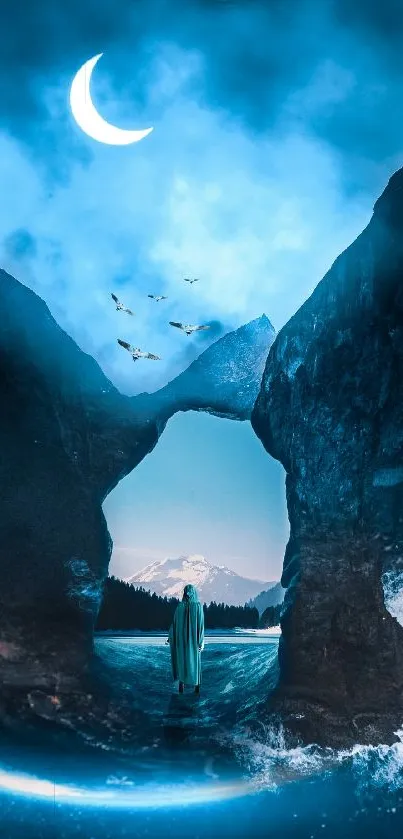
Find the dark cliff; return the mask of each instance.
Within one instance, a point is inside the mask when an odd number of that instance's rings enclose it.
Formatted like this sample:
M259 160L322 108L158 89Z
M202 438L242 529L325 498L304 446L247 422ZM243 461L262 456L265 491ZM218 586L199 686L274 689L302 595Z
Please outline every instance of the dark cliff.
M107 572L112 545L101 506L105 497L154 447L168 419L178 410L193 408L239 419L249 418L259 387L267 351L274 337L268 319L260 319L213 344L190 368L159 393L132 398L121 395L107 379L94 359L81 351L71 338L58 326L42 299L4 272L0 271L1 324L0 329L0 384L1 402L0 435L1 457L0 536L0 663L3 668L14 654L26 662L30 655L52 651L59 661L91 649L92 629L99 605L102 584ZM232 365L222 367L227 347L234 353ZM234 383L244 376L249 386L237 393ZM204 371L194 387L192 369Z
M278 335L270 351L261 388L252 416L252 425L269 453L285 466L290 538L285 554L282 583L287 588L279 653L280 679L272 705L290 711L290 719L300 719L297 728L315 740L319 731L326 742L382 741L389 738L403 718L403 629L384 607L381 572L402 562L403 552L403 169L396 173L377 202L369 226L337 260L310 297Z

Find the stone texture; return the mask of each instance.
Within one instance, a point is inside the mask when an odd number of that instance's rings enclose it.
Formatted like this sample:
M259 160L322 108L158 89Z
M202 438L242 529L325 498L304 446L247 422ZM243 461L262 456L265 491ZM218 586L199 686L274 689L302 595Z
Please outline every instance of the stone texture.
M310 297L279 333L269 353L261 389L252 416L252 425L268 452L285 466L290 538L285 554L282 583L287 588L279 653L280 677L270 706L288 712L290 726L322 741L340 743L387 740L403 719L403 628L388 612L383 603L382 571L401 568L403 553L403 169L396 173L377 202L369 226L337 260Z
M167 421L176 411L194 408L238 419L248 419L256 398L267 353L274 332L267 318L260 319L215 342L191 367L159 393L132 398L121 395L106 378L93 358L81 351L71 338L58 326L42 299L5 272L0 270L1 325L0 330L0 445L1 449L0 476L2 491L0 498L0 665L3 681L22 664L26 680L32 684L34 670L41 685L38 657L48 662L53 657L55 667L70 666L77 670L79 659L85 662L92 643L92 629L99 605L102 584L107 572L112 545L101 506L107 494L153 449Z
M163 388L153 394L144 394L134 397L137 411L142 408L148 416L156 417L159 427L167 421L173 412L173 405L175 411L199 410L219 416L236 420L249 420L259 391L268 351L275 338L275 331L267 316L263 315L234 331L227 334L210 346L181 374Z

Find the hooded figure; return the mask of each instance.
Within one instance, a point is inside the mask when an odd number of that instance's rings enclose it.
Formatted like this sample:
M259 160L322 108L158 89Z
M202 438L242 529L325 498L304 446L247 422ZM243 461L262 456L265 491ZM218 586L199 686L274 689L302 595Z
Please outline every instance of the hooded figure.
M195 690L199 694L201 679L201 652L204 648L204 616L203 607L198 598L196 588L189 583L184 589L183 599L178 605L175 611L172 624L169 631L169 641L171 653L172 672L174 681L179 680L179 692L183 692L184 684L195 686Z

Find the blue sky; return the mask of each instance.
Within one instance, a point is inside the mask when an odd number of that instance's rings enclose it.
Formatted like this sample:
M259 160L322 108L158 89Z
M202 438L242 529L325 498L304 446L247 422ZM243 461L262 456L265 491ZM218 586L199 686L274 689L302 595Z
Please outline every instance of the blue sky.
M133 569L141 568L155 560L201 552L213 564L224 564L241 574L265 580L280 579L284 547L289 531L284 495L284 472L280 464L267 456L249 424L220 419L203 414L190 413L177 415L171 419L157 447L119 486L103 504L115 548L111 569L118 576L129 577Z
M0 75L3 107L0 117L0 263L44 298L58 321L125 394L157 389L181 370L214 337L265 312L277 330L295 313L336 257L368 223L374 201L401 160L403 144L401 105L403 12L395 2L303 0L257 2L130 0L74 0L69 4L51 0L23 3L7 8L0 36ZM270 463L248 425L236 426L206 417L175 417L153 454L115 490L104 506L116 546L112 569L120 567L129 549L133 572L149 557L195 551L257 577L278 575L287 531L280 466ZM100 51L104 53L93 74L92 96L103 117L123 127L154 127L153 133L139 144L122 148L101 145L82 134L70 115L68 100L70 82L81 63ZM184 455L200 458L195 505L167 467ZM212 333L189 339L166 325L169 319L215 322ZM116 342L118 336L161 356L163 361L135 364ZM137 315L131 320L114 310L109 293L115 290ZM149 292L169 295L158 307L146 297ZM181 279L188 274L202 279L190 289ZM217 518L217 487L221 486L222 514ZM134 493L139 491L151 504L136 501Z

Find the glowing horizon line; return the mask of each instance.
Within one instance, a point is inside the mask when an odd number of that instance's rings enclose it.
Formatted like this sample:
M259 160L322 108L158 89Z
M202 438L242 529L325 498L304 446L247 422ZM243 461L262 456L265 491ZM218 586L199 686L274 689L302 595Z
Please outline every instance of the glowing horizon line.
M37 778L33 776L0 769L0 792L9 792L21 796L45 800L62 804L73 804L119 808L154 809L173 808L208 803L216 803L260 791L256 785L246 781L235 781L231 783L210 784L206 786L193 788L188 785L156 785L127 790L96 789L92 790L63 784L54 783L50 780Z

